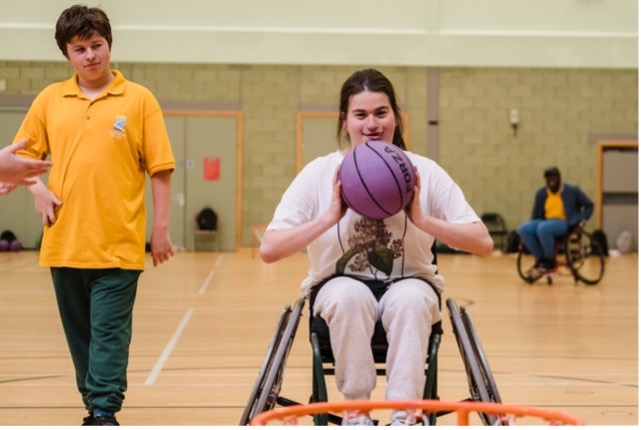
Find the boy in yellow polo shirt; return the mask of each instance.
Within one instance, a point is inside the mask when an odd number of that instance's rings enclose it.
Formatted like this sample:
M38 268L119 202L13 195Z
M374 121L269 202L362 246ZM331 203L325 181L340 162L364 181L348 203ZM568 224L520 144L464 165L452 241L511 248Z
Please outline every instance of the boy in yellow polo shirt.
M64 10L57 21L55 36L58 46L76 72L71 79L50 85L36 97L17 134L16 141L27 139L30 145L19 154L36 159L52 158L53 164L47 186L39 179L29 187L35 198L36 210L45 225L39 264L50 267L60 315L75 369L77 386L89 415L83 420L83 425L118 425L115 415L121 408L127 386L127 368L132 330L132 314L139 277L144 268L146 219L144 194L146 174L150 175L153 198L153 227L151 239L151 252L154 266L167 260L174 254L168 229L171 177L175 164L159 103L146 88L126 80L121 73L110 69L112 35L109 19L101 9L77 5Z
M529 251L533 254L537 261L534 267L529 270L531 278L537 278L550 271L555 269L555 238L566 234L569 230L586 221L591 217L594 207L593 203L578 186L562 183L560 171L557 167L550 167L543 172L546 186L539 189L536 194L531 219L520 226L519 231L522 241Z

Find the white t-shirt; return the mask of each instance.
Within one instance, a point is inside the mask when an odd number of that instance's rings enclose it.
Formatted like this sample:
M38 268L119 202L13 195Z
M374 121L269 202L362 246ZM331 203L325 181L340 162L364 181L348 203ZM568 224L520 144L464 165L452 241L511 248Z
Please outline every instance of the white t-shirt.
M433 283L442 292L444 288L443 278L438 274L431 248L435 238L415 227L403 211L383 220L367 220L348 208L345 215L336 226L329 229L307 246L307 251L311 266L306 279L302 282L301 289L304 296L308 295L311 287L332 275L343 274L366 280L390 281L406 277L421 277ZM339 150L316 159L305 166L286 190L267 229L287 229L306 223L327 211L332 195L334 173L344 158ZM421 183L420 203L426 214L454 223L471 223L481 220L467 202L460 188L444 170L431 159L405 151L411 161L418 169Z

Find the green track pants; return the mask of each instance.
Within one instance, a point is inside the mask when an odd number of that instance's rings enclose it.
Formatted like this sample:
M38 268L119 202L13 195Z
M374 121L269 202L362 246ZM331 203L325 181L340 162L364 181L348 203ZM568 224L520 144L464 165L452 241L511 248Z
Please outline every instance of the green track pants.
M77 386L87 410L98 408L115 413L121 409L127 387L127 369L132 331L132 315L137 289L137 284L141 271L114 269L95 269L51 268L52 277L61 320L75 369Z

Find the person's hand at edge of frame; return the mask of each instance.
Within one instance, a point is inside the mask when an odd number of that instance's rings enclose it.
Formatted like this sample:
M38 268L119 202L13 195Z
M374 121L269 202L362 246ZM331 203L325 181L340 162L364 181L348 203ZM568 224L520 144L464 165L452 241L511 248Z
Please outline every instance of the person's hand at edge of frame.
M52 165L51 161L36 160L20 157L15 154L19 150L24 149L27 145L27 140L23 140L15 144L6 146L0 150L0 194L7 194L17 187L15 185L32 185L36 183L35 177L39 175L47 172Z

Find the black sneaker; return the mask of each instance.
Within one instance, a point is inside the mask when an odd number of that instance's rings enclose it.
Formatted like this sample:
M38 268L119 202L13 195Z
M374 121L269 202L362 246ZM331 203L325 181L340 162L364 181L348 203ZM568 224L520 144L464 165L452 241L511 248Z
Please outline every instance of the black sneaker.
M537 264L530 268L526 273L526 277L528 278L529 282L533 282L539 279L544 276L547 271L547 269L546 269L540 265Z
M97 426L120 426L115 417L116 416L107 416L97 415L92 418L91 423L86 425Z
M82 426L91 426L93 421L93 414L90 413L87 417L83 418L83 422Z
M549 260L541 259L538 263L537 265L542 269L547 270L553 270L556 262L553 260Z

